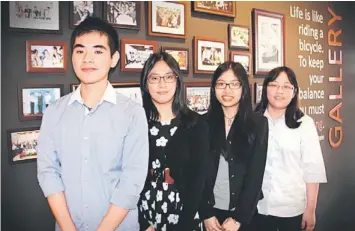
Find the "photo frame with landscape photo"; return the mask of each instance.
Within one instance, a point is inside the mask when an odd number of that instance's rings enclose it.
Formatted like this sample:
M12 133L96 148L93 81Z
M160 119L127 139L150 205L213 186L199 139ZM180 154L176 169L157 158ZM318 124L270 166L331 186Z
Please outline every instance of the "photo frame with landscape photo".
M60 41L55 41L43 40L45 41L37 40L26 41L26 72L66 72L68 63L68 50L67 43Z
M236 17L236 2L234 1L194 1L192 2L193 10L196 12L201 12L211 14L234 18Z
M242 64L248 74L252 73L251 72L251 56L249 52L237 51L234 51L230 52L230 60L234 62L238 62Z
M264 75L274 68L280 66L284 66L285 62L285 16L282 14L270 12L258 9L253 9L253 31L254 37L253 41L254 61L254 73L257 75Z
M136 1L104 1L103 12L103 18L108 22L114 27L118 28L127 29L140 30L140 14L141 16L140 10L142 2Z
M46 84L42 85L18 85L18 112L20 121L37 120L41 119L46 109L49 105L63 96L64 92L64 86L59 84Z
M228 29L229 47L232 48L241 49L245 50L249 50L250 46L250 32L249 27L245 26L238 25L234 24L230 24L228 25Z
M111 83L111 84L116 91L117 92L123 95L140 104L141 105L143 105L143 102L139 83L131 82L121 82L117 83ZM71 91L74 91L78 88L79 84L71 84Z
M11 31L26 32L51 33L58 34L62 33L61 25L60 8L60 2L56 1L8 1L9 7L8 13L9 15L9 23L8 29Z
M32 128L27 128L15 129L7 130L7 143L9 158L9 163L12 165L26 163L31 162L35 162L37 159L37 151L38 139L40 131L40 127L30 127Z
M187 27L188 23L187 10L187 3L177 1L173 2L163 1L148 1L148 34L154 36L167 37L176 38L180 38L187 39Z
M189 69L189 49L185 48L171 47L163 47L162 50L173 56L178 63L180 67L181 72L184 73L188 73Z
M207 113L209 107L210 99L210 83L208 82L192 82L188 83L185 83L185 97L187 105L190 109L202 115L203 114Z
M157 52L157 42L155 41L141 40L130 40L122 39L121 42L121 71L124 72L140 72L142 69L146 60L148 59L150 55L156 52Z
M200 37L195 36L194 39L194 72L202 74L212 74L219 65L225 62L226 58L226 41L222 40Z
M88 17L94 16L98 16L99 14L99 3L95 1L71 1L69 6L69 11L70 15L69 19L70 23L70 28L74 28L78 25Z

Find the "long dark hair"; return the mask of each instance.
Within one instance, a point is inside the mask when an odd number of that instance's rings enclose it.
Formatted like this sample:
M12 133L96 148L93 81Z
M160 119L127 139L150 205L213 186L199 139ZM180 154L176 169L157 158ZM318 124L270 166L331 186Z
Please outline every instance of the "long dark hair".
M210 104L207 116L210 125L212 123L212 130L221 128L221 123L224 130L224 114L221 103L217 100L215 89L216 83L219 77L225 72L231 69L241 84L242 90L241 97L239 103L239 108L236 116L233 123L237 122L239 126L231 126L233 130L238 129L239 133L243 135L245 141L250 144L252 141L252 135L250 129L251 119L250 121L250 116L252 112L251 96L248 78L246 71L242 65L237 62L228 61L218 66L212 77L211 84Z
M158 121L159 117L159 113L152 100L147 85L148 77L155 64L160 61L164 61L170 68L177 77L176 80L176 92L175 92L172 104L172 112L177 116L182 116L187 114L187 108L186 104L184 100L184 86L180 71L179 65L175 59L169 54L163 51L152 54L145 63L142 72L141 71L140 85L143 101L143 106L145 110L148 122L149 120Z
M286 109L285 118L286 125L290 128L298 128L300 125L302 123L297 121L305 115L300 109L298 105L298 98L299 88L295 73L291 68L285 66L281 66L273 69L268 74L264 81L263 85L261 101L257 106L255 110L257 112L263 114L267 108L268 104L269 104L267 96L267 87L269 83L275 81L278 76L283 72L287 75L288 79L294 88L294 96L289 104Z

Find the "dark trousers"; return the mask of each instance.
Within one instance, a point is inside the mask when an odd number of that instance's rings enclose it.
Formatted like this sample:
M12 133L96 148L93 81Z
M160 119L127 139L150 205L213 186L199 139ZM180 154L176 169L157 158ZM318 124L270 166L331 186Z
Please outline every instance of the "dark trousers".
M35 103L31 102L30 102L30 106L31 110L30 108L31 113L30 111L31 114L36 114L34 113Z
M233 217L233 211L223 210L218 209L214 208L214 215L217 219L219 222L221 226L225 220L230 217ZM242 224L239 230L237 231L258 231L255 226L255 224ZM206 230L205 227L204 230ZM262 231L264 231L263 229Z
M39 114L43 114L43 104L38 104L38 112Z
M302 231L301 225L302 221L302 215L291 217L283 218L285 217L266 216L264 215L258 214L256 215L255 215L251 223L252 226L254 226L255 231Z

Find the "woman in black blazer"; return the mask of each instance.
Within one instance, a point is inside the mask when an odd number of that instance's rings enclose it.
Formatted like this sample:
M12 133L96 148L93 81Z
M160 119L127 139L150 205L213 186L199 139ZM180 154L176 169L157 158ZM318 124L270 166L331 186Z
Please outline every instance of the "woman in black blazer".
M210 108L205 118L209 126L210 133L209 174L200 211L207 231L223 231L252 230L248 226L254 214L258 200L262 197L261 189L266 160L268 133L268 124L266 118L253 112L252 109L250 91L247 73L241 64L229 61L220 65L214 73L211 83L211 97Z
M198 119L200 115L188 109L183 96L184 92L183 83L178 64L172 56L164 52L152 54L145 64L141 76L141 88L143 100L143 106L146 112L149 128L149 137L150 143L148 176L138 204L140 230L155 231L186 231L201 230L202 222L199 217L198 209L202 199L202 195L206 180L206 158L208 151L208 128L206 124Z

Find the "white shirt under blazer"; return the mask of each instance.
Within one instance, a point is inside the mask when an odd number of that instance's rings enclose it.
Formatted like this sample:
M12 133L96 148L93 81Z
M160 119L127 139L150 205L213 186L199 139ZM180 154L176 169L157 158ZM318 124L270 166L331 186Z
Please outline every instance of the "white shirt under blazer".
M262 189L264 197L257 205L259 214L281 217L293 217L303 214L306 207L306 183L326 183L327 181L323 157L316 128L313 120L310 116L305 115L300 119L301 125L295 129L288 128L285 121L285 116L275 120L273 120L266 110L264 116L268 119L269 127L269 132L267 158Z

